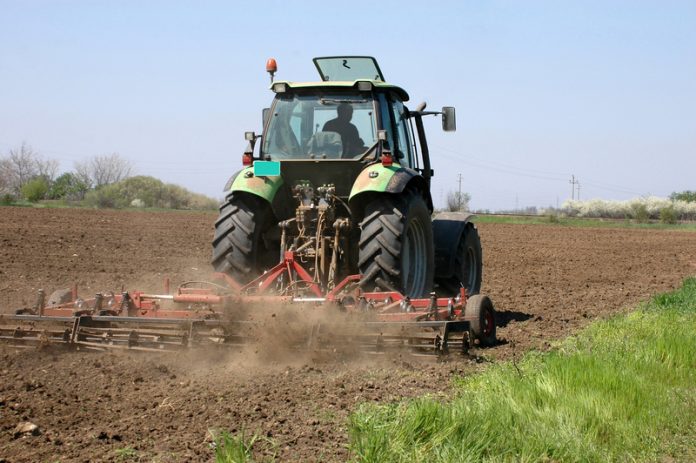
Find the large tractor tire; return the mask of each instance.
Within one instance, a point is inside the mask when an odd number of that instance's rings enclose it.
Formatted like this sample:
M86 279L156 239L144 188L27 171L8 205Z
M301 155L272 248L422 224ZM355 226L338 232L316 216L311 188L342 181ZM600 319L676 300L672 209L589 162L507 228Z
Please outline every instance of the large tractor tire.
M252 195L236 194L232 193L220 207L220 213L215 225L215 234L212 244L213 248L212 263L215 271L228 274L241 284L247 283L261 274L263 270L272 266L278 261L279 249L268 249L262 235L273 226L273 214L269 204L261 198Z
M360 285L365 291L398 291L410 297L424 297L432 290L434 271L434 250L431 218L424 199L417 193L409 192L402 195L386 194L378 197L367 205L364 219L361 223L361 230L358 267L362 277Z
M477 229L473 224L469 223L464 229L459 241L454 258L454 274L444 277L439 278L435 281L438 285L438 293L444 296L451 296L459 293L459 289L463 286L466 290L468 295L475 295L480 292L482 277L482 250L480 240Z

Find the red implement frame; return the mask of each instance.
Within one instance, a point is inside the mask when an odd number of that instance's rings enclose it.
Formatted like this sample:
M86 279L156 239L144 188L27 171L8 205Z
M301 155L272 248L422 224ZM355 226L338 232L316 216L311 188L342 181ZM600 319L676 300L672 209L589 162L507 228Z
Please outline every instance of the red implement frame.
M235 309L243 305L252 309L256 304L264 306L294 303L331 304L350 312L368 313L371 326L379 332L383 328L396 327L439 329L445 334L436 341L437 348L446 347L448 333L469 333L470 323L463 318L468 297L464 288L451 298L437 298L434 293L428 298L412 299L398 292L364 292L359 287L360 275L349 275L331 289L324 289L296 259L295 253L286 251L283 261L244 286L225 274L214 274L215 280L224 283L188 282L178 287L175 293L171 294L169 279L164 280L164 294L151 294L140 291L100 294L84 300L78 297L76 284L70 292L71 301L52 305L45 305L45 293L40 289L37 303L34 307L17 310L13 316L0 316L0 338L25 339L38 332L38 322L55 321L74 326L53 334L54 338L70 343L92 345L108 338L111 343L124 343L130 348L149 335L151 345L162 348L162 339L175 339L171 343L189 343L201 326L209 330L226 323L248 323L242 320L233 320ZM170 335L177 326L189 334ZM207 338L216 338L217 332L207 331ZM141 328L117 328L121 326L136 326L141 323ZM280 289L287 294L273 294ZM158 331L150 327L158 323ZM17 326L21 322L30 328Z
M412 299L398 292L363 292L358 285L360 275L349 275L327 292L323 292L318 283L296 260L293 251L287 251L282 262L243 286L227 275L219 273L214 274L215 280L220 281L225 285L207 284L203 287L180 286L174 294L169 293L169 278L164 280L164 294L151 294L140 291L126 292L105 296L101 294L85 299L79 299L76 285L72 287L72 300L62 304L46 306L43 291L39 292L39 300L34 308L17 310L16 315L33 315L43 317L65 317L89 315L175 319L217 319L221 312L215 309L227 304L259 303L263 304L301 302L328 303L340 305L348 310L372 311L380 321L453 320L462 316L467 300L466 289L461 288L460 293L449 298L435 297ZM286 280L286 284L304 283L304 293L299 296L269 294L282 275Z

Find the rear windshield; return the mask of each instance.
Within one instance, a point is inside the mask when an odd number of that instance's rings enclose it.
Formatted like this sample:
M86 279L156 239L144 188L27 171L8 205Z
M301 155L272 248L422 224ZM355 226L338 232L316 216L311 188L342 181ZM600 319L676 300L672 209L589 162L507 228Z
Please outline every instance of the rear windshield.
M342 94L300 94L278 95L274 103L266 135L263 141L262 154L274 160L289 159L351 159L358 158L377 141L377 130L375 114L375 103L370 95L340 93Z
M360 79L377 80L384 81L381 71L376 61L373 57L363 56L346 56L342 57L326 57L316 58L313 60L323 81L352 81Z

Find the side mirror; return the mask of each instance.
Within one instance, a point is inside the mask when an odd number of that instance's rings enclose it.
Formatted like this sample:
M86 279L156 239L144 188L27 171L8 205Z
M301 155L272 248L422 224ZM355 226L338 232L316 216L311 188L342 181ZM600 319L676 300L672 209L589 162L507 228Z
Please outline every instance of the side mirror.
M442 124L443 130L447 132L456 131L456 122L455 107L442 107Z
M265 129L267 123L269 119L271 113L270 112L270 108L264 108L262 111L262 127Z

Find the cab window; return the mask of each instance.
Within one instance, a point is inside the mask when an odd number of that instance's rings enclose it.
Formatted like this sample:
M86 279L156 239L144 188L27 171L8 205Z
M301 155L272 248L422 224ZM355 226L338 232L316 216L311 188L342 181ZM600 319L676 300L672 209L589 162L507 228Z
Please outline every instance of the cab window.
M358 159L366 150L376 142L376 128L375 105L370 95L343 92L339 93L308 92L301 94L278 95L275 101L263 142L261 154L275 159L354 158ZM348 109L348 118L338 117L342 107Z
M392 115L396 131L396 149L395 147L396 156L400 163L409 167L413 167L414 165L413 157L411 149L411 142L409 132L408 120L405 116L405 108L402 101L394 99L392 99L391 110L392 108Z

